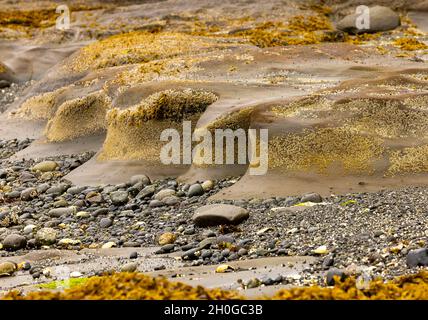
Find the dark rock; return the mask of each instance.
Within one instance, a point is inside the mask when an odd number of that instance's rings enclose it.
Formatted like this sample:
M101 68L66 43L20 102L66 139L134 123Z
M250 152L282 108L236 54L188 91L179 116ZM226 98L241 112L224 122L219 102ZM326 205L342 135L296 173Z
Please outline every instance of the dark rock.
M407 261L407 266L411 268L419 266L428 266L428 249L426 248L422 248L420 249L412 250L407 254L406 263Z
M152 197L154 194L156 189L154 185L150 185L145 187L137 194L136 198L138 199L142 199L148 197Z
M200 184L198 183L190 186L188 192L188 196L190 197L203 195L204 194L204 190Z
M322 202L322 198L319 194L315 193L308 193L304 195L303 195L300 201L303 203L306 202L320 203Z
M188 250L184 252L181 256L183 260L193 260L198 258L196 254L201 249L197 248L193 248L193 249Z
M109 210L106 208L101 208L99 209L98 209L93 212L92 213L93 216L96 217L100 215L105 215L109 213Z
M9 81L5 80L0 80L0 89L8 87L10 87L11 83Z
M6 250L15 251L26 247L27 241L25 237L18 234L11 234L6 237L3 242L3 246Z
M322 266L324 269L328 269L330 267L334 264L334 259L333 255L330 254L328 255L323 259Z

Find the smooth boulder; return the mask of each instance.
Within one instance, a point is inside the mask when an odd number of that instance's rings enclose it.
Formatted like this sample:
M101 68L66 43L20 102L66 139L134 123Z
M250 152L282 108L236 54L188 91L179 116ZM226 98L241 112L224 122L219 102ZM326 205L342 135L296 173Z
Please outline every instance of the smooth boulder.
M10 234L5 238L3 242L3 246L6 250L15 251L26 247L27 241L25 237L18 234Z
M237 206L225 204L211 204L198 208L192 218L195 225L203 227L208 226L214 226L218 225L229 224L236 225L249 218L249 214L247 210L243 208Z
M420 249L412 250L407 254L407 258L406 260L408 267L412 267L411 268L419 266L428 266L428 249L426 248L422 248Z
M376 6L369 9L369 25L365 28L358 28L357 21L359 21L361 14L359 13L355 13L347 16L338 22L336 26L338 30L353 34L368 33L372 33L385 31L392 30L400 26L400 18L398 14L391 9L387 7L381 6Z
M39 163L32 167L32 171L36 171L45 172L55 171L58 167L58 165L55 161L51 161L47 160L49 161L44 161Z

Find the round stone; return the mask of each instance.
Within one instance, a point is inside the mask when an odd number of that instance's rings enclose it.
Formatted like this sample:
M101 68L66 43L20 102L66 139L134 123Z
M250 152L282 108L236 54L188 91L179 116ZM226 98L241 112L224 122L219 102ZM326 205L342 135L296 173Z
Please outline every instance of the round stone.
M202 227L207 226L211 226L227 224L231 224L235 225L249 218L249 212L245 209L237 206L225 204L211 204L198 208L192 218L193 222L197 225Z
M110 198L113 204L118 205L124 204L124 203L128 202L128 197L129 195L127 191L115 191L110 194Z
M113 221L109 218L102 218L100 221L100 227L105 228L106 228L110 227L113 223Z
M176 236L176 235L170 232L165 232L167 233L164 233L160 236L158 241L159 245L164 246L162 245L170 244L174 243L177 237Z
M46 228L48 227L40 229L38 232L37 232L35 237L36 241L39 245L51 245L55 243L57 239L57 231L52 228Z
M207 181L204 181L201 185L204 191L208 191L212 189L213 189L214 185L214 182L210 180L205 180Z
M155 200L159 200L160 201L169 196L172 196L176 194L175 190L169 189L164 189L160 191L154 196L154 197Z
M33 233L34 229L35 231L36 225L30 224L28 225L26 225L23 230L23 233L27 235Z
M54 171L58 168L58 164L54 161L44 161L37 164L31 168L32 171L36 171L45 172Z
M18 234L13 234L9 235L4 239L3 244L4 249L12 251L15 251L20 249L25 248L27 241L25 237Z
M190 197L203 195L204 194L204 190L202 186L198 183L190 186L188 192L188 196Z

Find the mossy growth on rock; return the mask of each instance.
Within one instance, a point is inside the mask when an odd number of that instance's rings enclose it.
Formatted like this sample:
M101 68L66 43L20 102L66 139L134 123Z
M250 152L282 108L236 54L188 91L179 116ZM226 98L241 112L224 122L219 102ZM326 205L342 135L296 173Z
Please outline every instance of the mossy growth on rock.
M55 7L50 8L33 10L16 10L0 11L0 26L14 29L25 28L42 28L53 26L58 15L55 11Z
M390 175L402 174L411 173L428 173L428 145L424 145L422 146L412 147L406 148L402 150L392 151L390 157L390 166L387 173Z
M67 101L60 105L54 116L48 121L45 132L46 136L49 141L63 141L73 139L82 136L90 135L106 129L106 118L107 112L111 107L111 100L102 90L90 94L82 98L79 98Z
M167 129L173 129L182 134L182 120L191 121L193 128L200 116L210 104L214 103L218 98L214 93L186 88L182 90L168 90L155 93L142 100L139 104L125 110L113 109L108 113L107 118L108 126L106 139L104 143L102 151L99 156L99 160L120 160L143 159L149 161L159 162L159 156L162 145L160 142L160 136L163 131Z
M16 113L17 116L28 119L37 120L46 120L50 119L54 116L58 106L61 100L61 96L71 87L62 87L51 92L46 92L32 97L26 100L20 107Z
M331 41L332 37L327 33L333 29L330 20L326 17L322 15L316 15L314 16L294 16L289 19L288 23L285 24L281 22L269 21L258 25L253 29L240 32L236 35L246 36L251 43L261 48L278 46L295 45L315 44L325 41Z
M108 117L109 124L120 122L132 126L140 126L145 122L151 120L163 120L168 119L172 121L180 121L190 115L204 112L207 107L218 99L216 95L210 92L206 92L201 90L186 89L182 90L168 90L156 93L142 100L140 104L124 110L120 110L116 108L109 112Z
M334 169L335 174L339 174L339 169L345 174L369 174L374 172L374 161L380 158L383 152L382 142L381 139L353 132L344 128L317 128L313 129L305 129L300 133L291 133L274 137L269 143L269 167L278 169L288 172L312 172L326 175L333 166L340 166Z
M201 38L179 33L159 32L153 33L145 31L137 31L128 33L116 35L110 37L91 44L83 48L75 55L71 64L72 71L80 72L90 69L98 69L133 64L143 63L190 54L195 54L211 49L223 47L227 47L229 45L219 43L214 39Z

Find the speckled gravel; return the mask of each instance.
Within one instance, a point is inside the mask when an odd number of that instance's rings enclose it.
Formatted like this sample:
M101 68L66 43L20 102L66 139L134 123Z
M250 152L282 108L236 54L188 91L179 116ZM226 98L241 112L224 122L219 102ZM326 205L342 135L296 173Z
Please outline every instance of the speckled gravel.
M21 83L11 83L9 87L0 88L0 113L4 112L15 99L28 87L32 84L32 80L27 82Z

